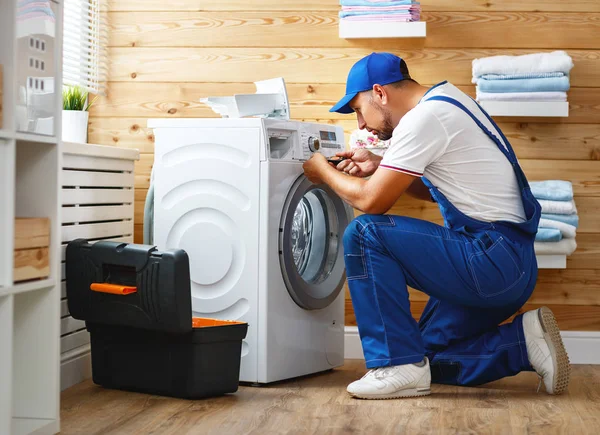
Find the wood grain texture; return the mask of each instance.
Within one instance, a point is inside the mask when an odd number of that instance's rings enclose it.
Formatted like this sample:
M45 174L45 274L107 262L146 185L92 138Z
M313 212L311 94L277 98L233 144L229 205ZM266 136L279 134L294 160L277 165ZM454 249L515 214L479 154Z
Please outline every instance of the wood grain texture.
M262 80L266 77L283 76L288 83L345 83L348 71L356 61L374 51L373 46L362 48L273 48L222 48L114 47L109 49L110 62L109 81L142 82L252 82ZM471 85L473 59L497 55L517 55L534 53L540 50L508 49L461 49L391 50L405 59L414 78L421 83L434 84L446 79L456 85ZM592 50L568 50L575 64L569 81L573 87L596 87L600 79L600 70L597 66L600 58L600 49ZM439 67L440 63L444 65L443 71Z
M378 434L546 434L550 435L569 433L594 434L600 432L600 370L599 366L573 365L568 393L558 396L536 393L537 379L536 373L526 372L475 388L432 384L432 395L420 398L377 401L361 401L350 397L345 390L348 384L365 374L364 360L347 360L343 366L330 372L285 381L261 388L242 385L235 394L202 400L191 401L104 389L87 380L61 393L61 434L151 434L173 435L202 433L207 434Z
M255 86L250 84L208 83L204 84L166 83L139 83L111 82L108 96L98 100L91 112L90 117L113 117L203 117L214 118L218 115L198 100L202 97L232 95L238 93L255 93ZM288 84L291 118L317 120L324 122L344 122L356 126L355 116L329 112L330 108L344 95L344 85L330 84ZM531 123L559 125L564 124L600 124L600 88L571 88L568 94L570 113L569 117L562 118L528 117L524 118L498 117L496 121L502 123ZM458 86L469 95L475 98L475 86ZM592 148L589 153L599 159L597 148ZM592 138L597 138L598 134L596 129L590 133ZM150 101L140 101L140 95L145 95ZM150 87L154 89L149 93L147 92Z
M245 11L250 10L273 11L339 11L339 0L252 0L251 4L243 0L205 0L201 2L194 0L175 0L167 2L156 0L108 0L109 11L186 11L190 12L201 11ZM464 0L459 2L454 0L421 0L422 10L433 11L476 11L493 12L504 11L549 12L553 11L562 12L600 12L600 4L595 0L574 0L567 2L550 2L546 0Z
M14 248L15 250L47 247L50 245L50 220L47 218L16 218L15 220L14 235L15 233Z
M203 97L255 92L254 83L149 83L141 82L135 83L111 82L107 96L98 99L91 110L90 117L218 117L216 113L198 100ZM348 132L356 128L356 119L354 115L333 114L328 111L345 93L345 84L310 84L286 83L293 118L313 121L342 123ZM564 124L577 123L600 123L600 90L596 88L573 88L568 92L571 111L569 118L517 118L513 120L502 117L495 119L504 126L508 123L524 125L535 123L542 124L530 138L533 149L544 149L546 142L536 144L536 140L553 141L565 140L565 136L557 136L557 129ZM582 144L590 158L600 159L600 148L597 144L600 135L599 128L592 129L583 127L575 136L586 142ZM475 88L472 84L458 87L471 96L475 97ZM564 153L569 152L566 148L557 158L565 158ZM575 131L570 131L568 137L572 137ZM560 152L550 150L551 154Z
M379 50L401 48L535 48L592 49L597 47L596 35L600 30L600 13L550 12L499 12L492 14L485 12L430 12L424 8L421 19L427 22L427 38L364 40L338 38L338 11L301 12L275 11L248 12L244 11L222 12L140 12L135 22L131 21L128 13L117 12L109 14L110 32L110 45L114 47L334 47L345 48L377 44ZM463 32L464 26L469 26L469 32ZM474 32L478 38L471 37Z
M49 248L34 248L32 249L23 249L14 251L13 280L15 282L19 282L28 280L48 277L50 272L49 261Z

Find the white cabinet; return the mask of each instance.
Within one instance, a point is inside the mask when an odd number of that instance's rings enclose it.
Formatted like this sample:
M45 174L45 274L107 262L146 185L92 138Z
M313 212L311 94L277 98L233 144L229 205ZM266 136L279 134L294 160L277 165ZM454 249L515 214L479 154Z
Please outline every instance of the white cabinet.
M41 1L36 4L34 14L23 13L30 2L19 0L0 0L0 65L2 69L0 124L0 349L0 434L53 434L59 432L60 290L60 173L61 145L59 140L61 105L57 83L61 83L62 35L62 4L51 1ZM15 262L14 246L15 218L42 217L50 220L49 273L45 278L15 283L13 273Z

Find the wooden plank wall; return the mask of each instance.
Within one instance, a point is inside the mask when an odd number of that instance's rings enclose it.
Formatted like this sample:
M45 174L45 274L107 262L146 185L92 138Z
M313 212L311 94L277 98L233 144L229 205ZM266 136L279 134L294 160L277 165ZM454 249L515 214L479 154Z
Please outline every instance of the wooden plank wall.
M569 97L571 115L567 118L500 118L500 125L513 144L530 180L557 178L573 180L581 221L577 240L579 245L566 270L541 270L537 288L527 308L547 304L558 314L561 328L573 330L600 330L600 4L597 0L576 0L565 2L538 0L422 0L423 20L428 22L426 39L344 40L338 38L338 0L169 0L109 0L110 44L110 83L108 97L99 101L91 112L89 142L139 148L142 154L136 169L136 241L140 242L143 207L153 159L153 137L145 122L151 117L211 117L215 114L197 101L201 97L254 91L253 81L279 76L286 78L294 118L342 125L348 134L357 125L353 117L329 113L328 109L343 94L346 75L354 61L373 51L391 51L406 58L412 75L422 84L431 85L446 79L472 95L471 63L474 58L500 54L520 54L561 49L566 50L574 60ZM435 206L402 199L394 212L441 222ZM414 316L418 318L427 297L412 291ZM355 324L351 303L348 299L346 324Z

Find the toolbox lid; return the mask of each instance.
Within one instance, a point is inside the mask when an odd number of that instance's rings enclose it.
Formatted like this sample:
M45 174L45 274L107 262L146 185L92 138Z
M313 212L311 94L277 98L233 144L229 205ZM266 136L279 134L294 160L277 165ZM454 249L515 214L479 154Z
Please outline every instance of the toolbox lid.
M158 251L155 246L102 241L91 244L84 239L77 239L68 244L66 250L66 285L69 311L73 318L96 324L117 325L145 329L182 333L192 331L192 318L190 284L189 261L187 253L183 249L163 251Z

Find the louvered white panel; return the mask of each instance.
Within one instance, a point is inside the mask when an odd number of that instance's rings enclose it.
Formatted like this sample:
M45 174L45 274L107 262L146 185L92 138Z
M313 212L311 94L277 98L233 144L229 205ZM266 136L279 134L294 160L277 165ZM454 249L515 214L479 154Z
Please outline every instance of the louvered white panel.
M103 170L129 172L134 172L134 161L128 159L124 160L111 158L84 155L64 154L63 157L63 169L78 169Z
M61 353L67 352L78 347L85 345L90 343L90 338L88 330L83 330L71 334L65 335L61 338Z
M132 217L134 212L132 204L123 204L125 205L109 206L91 206L69 207L62 207L62 223L88 222L113 220L132 219Z
M61 389L66 388L91 376L89 334L85 329L85 322L74 319L69 315L65 279L65 257L67 243L75 239L82 238L91 243L101 240L133 243L134 195L134 161L139 159L139 153L135 150L96 145L64 143L63 154L62 186L61 275L61 316Z
M75 225L63 226L62 231L62 242L66 242L80 238L96 238L113 237L133 234L133 220L123 221L103 223L98 223Z
M134 182L134 174L130 172L126 173L98 172L79 170L63 170L62 186L68 186L91 187L131 187Z
M61 319L61 335L71 333L85 328L85 322L80 320L75 319L69 316Z
M61 317L65 317L69 315L70 315L68 307L68 303L67 300L63 300L62 302L61 300Z
M62 189L62 204L65 205L90 204L113 204L134 203L134 189Z

